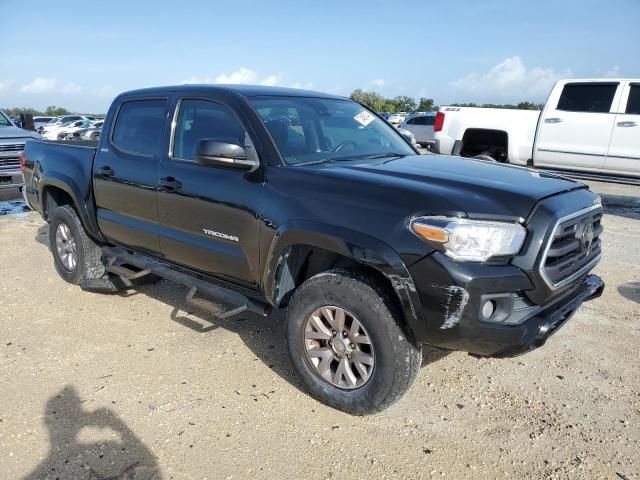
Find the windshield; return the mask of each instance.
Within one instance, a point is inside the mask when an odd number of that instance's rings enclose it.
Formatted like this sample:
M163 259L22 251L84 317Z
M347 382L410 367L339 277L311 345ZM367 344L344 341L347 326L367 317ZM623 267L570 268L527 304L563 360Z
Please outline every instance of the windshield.
M11 124L8 118L1 112L0 113L0 127L4 127L11 126Z
M415 152L397 132L393 127L355 102L348 100L299 97L257 97L250 100L267 127L286 163L292 165L313 162L335 161L377 157L415 155Z

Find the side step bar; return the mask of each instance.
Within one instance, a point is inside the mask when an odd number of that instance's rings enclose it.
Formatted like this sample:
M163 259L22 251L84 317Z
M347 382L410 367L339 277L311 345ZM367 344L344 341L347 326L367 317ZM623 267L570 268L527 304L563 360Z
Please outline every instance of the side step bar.
M137 279L149 274L153 274L186 286L190 288L186 300L187 304L206 310L220 319L225 319L248 310L266 317L271 313L272 307L268 304L248 297L239 292L199 279L173 269L160 263L156 263L128 253L124 249L107 247L102 247L103 254L109 258L106 266L106 270L118 276L128 288L132 286L131 280ZM194 297L199 290L206 295L216 299L227 305L229 308L206 299ZM123 265L117 265L116 261L135 267L140 271L130 269Z

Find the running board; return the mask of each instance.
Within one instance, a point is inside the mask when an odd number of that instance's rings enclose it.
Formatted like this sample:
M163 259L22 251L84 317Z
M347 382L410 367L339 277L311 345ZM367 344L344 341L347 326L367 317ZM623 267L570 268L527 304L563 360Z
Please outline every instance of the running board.
M106 266L106 270L116 275L128 286L132 286L131 280L150 274L154 274L176 283L184 285L190 288L189 292L186 297L186 304L203 309L220 319L226 319L243 312L248 311L264 316L271 314L272 307L268 304L248 297L239 292L200 279L181 272L158 262L151 261L129 253L120 248L102 247L103 254L109 258ZM202 298L195 297L199 291L210 297L219 300L221 304ZM123 265L116 264L117 260L140 270L137 271L132 270Z

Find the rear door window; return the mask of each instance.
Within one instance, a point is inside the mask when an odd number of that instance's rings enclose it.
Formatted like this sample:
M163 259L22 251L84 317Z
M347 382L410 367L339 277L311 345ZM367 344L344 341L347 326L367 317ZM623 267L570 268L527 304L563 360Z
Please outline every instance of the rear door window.
M148 99L144 100L125 101L121 106L118 112L112 135L112 143L118 148L128 153L146 156L153 156L156 152L161 141L167 112L167 99Z
M635 84L631 84L625 113L629 114L633 114L640 115L640 82Z
M574 83L565 85L562 92L557 106L557 110L577 112L606 113L610 112L611 106L619 83Z

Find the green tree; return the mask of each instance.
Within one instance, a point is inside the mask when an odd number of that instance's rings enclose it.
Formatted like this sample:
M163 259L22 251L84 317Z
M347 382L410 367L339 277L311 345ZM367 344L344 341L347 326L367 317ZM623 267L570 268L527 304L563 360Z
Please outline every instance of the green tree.
M393 99L393 103L394 103L396 107L396 111L404 112L408 112L415 111L417 106L415 99L413 97L405 96L398 96Z
M386 100L381 95L375 92L368 92L361 89L356 89L351 94L350 98L364 105L377 112L383 111L383 106Z
M417 110L423 112L429 112L436 111L440 108L436 105L435 106L434 100L430 98L426 98L422 97L424 98L420 98L420 101Z
M50 116L55 116L66 115L70 113L67 109L60 107L52 106L48 106L45 111L45 115Z

